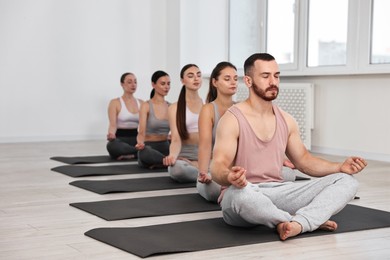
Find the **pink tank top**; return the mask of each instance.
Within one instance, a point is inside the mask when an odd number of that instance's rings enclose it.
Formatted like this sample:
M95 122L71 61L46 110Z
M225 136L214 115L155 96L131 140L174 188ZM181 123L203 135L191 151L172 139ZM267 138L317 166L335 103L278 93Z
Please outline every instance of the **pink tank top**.
M276 127L274 135L271 140L266 142L259 139L251 127L249 123L241 111L237 106L233 106L227 110L236 117L239 125L239 136L236 157L233 165L240 166L246 169L246 177L248 181L252 183L273 182L279 182L283 180L282 175L282 168L285 156L285 151L287 146L288 134L288 127L286 122L278 107L273 104L273 109L276 119ZM219 201L222 200L223 192L227 187L222 187L222 192Z

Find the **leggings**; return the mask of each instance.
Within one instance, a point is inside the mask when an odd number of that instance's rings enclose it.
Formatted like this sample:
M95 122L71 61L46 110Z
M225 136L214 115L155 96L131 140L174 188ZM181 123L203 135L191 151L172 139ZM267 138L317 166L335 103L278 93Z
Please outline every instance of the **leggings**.
M221 190L221 186L214 181L213 181L210 183L202 183L198 181L197 182L196 187L198 192L202 197L208 201L212 202L217 203Z
M178 182L183 183L193 182L194 184L197 180L198 172L198 168L194 166L190 163L184 160L176 160L175 164L173 166L169 166L168 169L169 174L172 179Z
M168 169L169 174L172 179L178 182L185 183L191 182L196 183L198 174L198 168L194 166L190 163L184 160L177 159L173 166L169 166ZM198 151L198 146L196 145L183 144L178 158L182 157L187 159L191 161L197 161Z
M145 142L145 147L144 149L139 151L138 154L138 163L140 166L148 168L152 166L159 166L157 167L163 166L163 158L169 154L169 142L167 141L157 141L155 142Z
M117 138L107 143L107 150L112 159L116 159L121 156L124 155L132 155L137 156L137 151L135 147L137 143L136 137L137 135L137 129L131 129L127 130L123 129L118 129L117 132ZM124 136L121 135L123 134Z
M250 226L262 224L272 228L277 226L280 222L294 221L299 223L302 227L302 233L315 230L332 216L342 210L354 197L357 191L358 183L356 179L351 175L341 173L337 173L305 182L291 182L277 183L275 182L254 184L250 183L245 187L241 189L231 186L225 190L221 203L223 217L226 223L235 226Z

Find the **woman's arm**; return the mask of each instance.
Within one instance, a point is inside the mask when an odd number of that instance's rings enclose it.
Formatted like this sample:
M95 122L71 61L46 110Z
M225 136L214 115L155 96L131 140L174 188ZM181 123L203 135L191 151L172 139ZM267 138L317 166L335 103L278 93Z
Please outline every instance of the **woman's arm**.
M144 143L145 139L146 130L147 124L147 120L149 113L149 108L150 110L149 103L147 102L142 102L141 105L139 113L139 122L137 139L137 143L135 147L137 150L141 150L144 149L145 145Z
M212 149L212 133L214 122L214 108L212 104L208 103L202 107L199 117L198 125L199 127L199 138L198 161L198 165L199 171L198 180L203 183L207 183L211 182L211 176L208 175L209 166L211 157Z
M108 108L109 127L108 129L107 140L112 140L116 139L117 121L117 117L120 110L120 104L118 99L114 99L110 101Z
M178 130L177 131L176 119L177 103L175 103L168 107L168 117L171 134L171 142L169 150L169 155L164 158L163 163L167 166L174 165L179 154L180 154L181 148L181 139Z

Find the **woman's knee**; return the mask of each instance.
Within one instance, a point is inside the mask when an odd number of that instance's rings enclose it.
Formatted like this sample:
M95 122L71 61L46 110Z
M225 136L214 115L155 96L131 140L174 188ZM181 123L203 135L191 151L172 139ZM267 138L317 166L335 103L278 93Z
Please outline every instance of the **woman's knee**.
M116 158L122 155L121 152L120 145L121 147L120 140L115 139L108 142L107 143L106 148L111 157L115 159Z
M168 169L169 174L173 180L180 182L195 182L197 179L197 168L185 161L179 160L177 160L173 166L169 166Z
M217 202L220 194L221 188L221 186L214 182L214 181L210 183L206 184L207 183L202 183L198 181L196 186L199 194L208 201L213 202Z
M137 153L138 155L138 159L142 161L144 161L144 158L147 158L149 153L149 147L145 146L145 148L141 150L140 149Z

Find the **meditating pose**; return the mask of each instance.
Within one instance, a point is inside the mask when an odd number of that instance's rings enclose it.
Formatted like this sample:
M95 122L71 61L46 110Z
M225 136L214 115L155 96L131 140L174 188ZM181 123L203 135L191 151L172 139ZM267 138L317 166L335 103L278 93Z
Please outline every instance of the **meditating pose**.
M278 65L273 56L266 53L255 53L244 62L244 81L249 90L249 97L244 101L231 107L219 121L211 166L212 179L224 187L218 200L221 206L225 222L231 225L238 226L265 225L272 228L276 228L281 240L318 229L332 231L337 229L337 223L331 220L331 216L342 210L354 197L357 191L358 181L352 176L366 168L367 162L361 157L349 157L342 163L328 161L312 155L307 151L300 137L298 125L292 116L279 108L271 101L277 98L279 90L280 73ZM315 178L311 180L302 182L283 182L281 171L285 155L289 158L298 170Z
M136 77L133 73L127 72L122 75L120 81L123 91L123 95L118 98L112 99L109 104L108 109L109 125L107 137L108 142L107 147L108 152L113 159L121 160L135 158L137 154L137 150L135 147L136 143L137 131L139 120L139 110L140 106L143 101L134 97L134 94L137 88L137 81Z
M170 83L171 83L169 75L165 72L160 70L153 73L151 78L152 86L151 99L141 105L139 119L139 126L137 138L137 144L135 147L139 150L138 155L138 165L149 168L163 167L163 158L169 154L169 146L170 144L168 138L169 133L168 110L169 103L165 101L165 97L168 93L170 89Z
M237 90L238 84L238 79L237 70L235 66L229 62L219 62L213 70L210 76L209 89L206 100L206 104L202 107L199 118L199 140L198 163L198 174L197 189L199 194L207 200L216 203L221 191L221 186L212 180L209 170L209 165L215 140L216 129L220 117L225 113L228 108L234 104L233 97Z
M178 182L196 182L198 173L198 144L199 140L198 125L198 119L203 103L203 102L198 93L198 91L202 84L202 75L197 65L193 64L188 64L183 67L180 73L181 81L183 85L177 102L171 105L168 110L168 115L171 134L171 142L169 150L169 155L165 157L163 161L164 165L168 166L168 171L172 179Z

